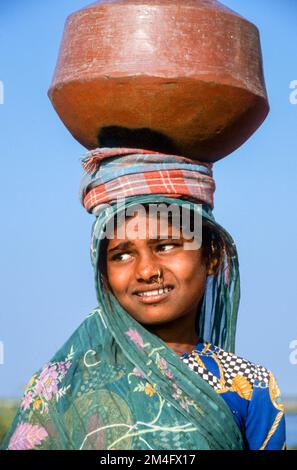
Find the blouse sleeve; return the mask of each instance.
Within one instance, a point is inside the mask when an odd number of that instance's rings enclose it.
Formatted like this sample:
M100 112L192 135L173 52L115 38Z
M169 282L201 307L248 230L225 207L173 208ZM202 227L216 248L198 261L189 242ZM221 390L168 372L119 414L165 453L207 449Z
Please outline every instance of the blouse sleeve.
M268 384L258 381L254 381L252 394L248 409L245 432L249 450L286 450L285 415L285 411L279 388L276 380L272 372L268 370L269 374L269 379Z

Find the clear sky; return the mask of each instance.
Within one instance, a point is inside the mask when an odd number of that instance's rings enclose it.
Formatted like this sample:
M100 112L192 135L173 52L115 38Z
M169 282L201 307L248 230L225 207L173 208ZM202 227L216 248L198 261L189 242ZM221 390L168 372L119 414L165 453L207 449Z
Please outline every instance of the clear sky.
M0 106L1 201L0 338L4 347L4 364L0 365L0 397L19 397L26 382L59 348L96 304L93 274L89 253L92 216L85 212L79 201L79 186L82 169L79 160L86 150L73 139L56 114L47 96L47 91L51 81L65 20L68 14L88 4L87 0L0 0L0 80L4 89L4 102ZM225 4L256 24L260 28L266 82L271 108L269 116L259 130L237 151L213 166L216 184L214 216L232 235L238 247L242 283L236 353L273 370L284 395L297 395L297 364L290 363L290 343L297 339L296 275L297 269L297 221L296 217L297 173L297 106L290 103L290 83L297 78L297 0L225 0Z

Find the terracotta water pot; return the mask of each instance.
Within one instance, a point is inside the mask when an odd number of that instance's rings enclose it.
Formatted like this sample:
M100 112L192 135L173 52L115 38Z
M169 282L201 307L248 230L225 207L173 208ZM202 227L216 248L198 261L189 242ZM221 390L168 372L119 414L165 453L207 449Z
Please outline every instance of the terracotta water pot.
M142 145L138 137L147 132L156 137L143 142L142 147L158 151L162 138L171 145L177 154L206 161L216 161L226 156L245 142L262 123L269 110L263 74L261 49L258 29L241 16L214 0L105 0L96 2L72 14L67 19L55 73L48 94L56 111L75 139L88 149L100 146L110 146L106 136L110 138L132 130L130 147ZM114 144L124 144L114 138Z

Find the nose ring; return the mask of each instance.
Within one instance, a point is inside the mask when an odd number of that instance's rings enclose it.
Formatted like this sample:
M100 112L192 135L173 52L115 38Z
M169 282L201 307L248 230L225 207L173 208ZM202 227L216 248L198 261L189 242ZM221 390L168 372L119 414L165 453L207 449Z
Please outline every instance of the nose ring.
M158 278L157 281L159 285L161 282L161 272L159 268L158 270Z

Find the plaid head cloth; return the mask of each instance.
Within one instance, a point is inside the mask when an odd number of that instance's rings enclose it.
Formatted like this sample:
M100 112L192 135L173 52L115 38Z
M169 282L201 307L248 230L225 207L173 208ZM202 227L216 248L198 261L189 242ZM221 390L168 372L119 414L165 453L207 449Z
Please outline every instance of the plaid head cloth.
M199 203L209 205L212 210L214 206L213 197L215 186L212 171L213 164L193 160L185 157L160 153L149 150L129 148L97 148L87 153L81 160L82 165L85 171L80 186L80 200L82 204L89 213L95 213L98 205L115 201L119 198L124 198L130 196L150 194L158 194L171 197L190 197L196 199Z

